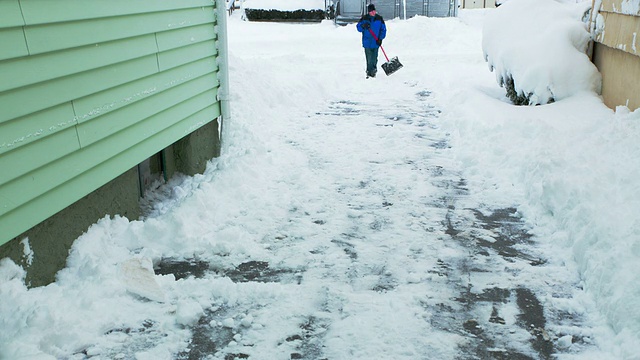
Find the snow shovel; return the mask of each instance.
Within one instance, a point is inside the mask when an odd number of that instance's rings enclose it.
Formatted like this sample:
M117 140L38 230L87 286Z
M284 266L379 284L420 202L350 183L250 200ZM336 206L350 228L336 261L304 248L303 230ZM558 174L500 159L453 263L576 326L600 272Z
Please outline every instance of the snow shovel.
M380 44L380 49L381 49L387 61L387 62L381 65L386 75L388 76L395 72L404 66L399 62L398 56L394 57L390 60L389 59L386 53L381 45ZM374 32L369 27L369 31L376 41L378 41L378 39Z

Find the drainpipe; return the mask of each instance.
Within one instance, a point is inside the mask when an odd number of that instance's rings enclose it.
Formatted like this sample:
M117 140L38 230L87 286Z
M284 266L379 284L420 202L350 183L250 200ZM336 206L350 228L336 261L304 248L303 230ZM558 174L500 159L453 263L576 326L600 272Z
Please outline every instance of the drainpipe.
M407 20L406 2L408 0L402 0L403 2L403 8L404 16L404 20Z
M229 77L228 54L227 11L224 5L224 0L216 0L217 36L218 38L216 43L218 52L217 59L219 69L218 72L218 79L220 83L220 87L218 90L218 99L221 105L221 114L222 120L219 126L219 135L221 138L221 143L224 143L226 137L222 135L226 127L225 123L231 119L229 104L230 97L229 90Z
M593 60L593 55L595 36L595 32L593 22L595 21L594 12L596 11L595 7L596 3L596 0L592 0L591 10L589 16L589 20L588 24L590 36L590 40L587 47L587 55L592 62Z

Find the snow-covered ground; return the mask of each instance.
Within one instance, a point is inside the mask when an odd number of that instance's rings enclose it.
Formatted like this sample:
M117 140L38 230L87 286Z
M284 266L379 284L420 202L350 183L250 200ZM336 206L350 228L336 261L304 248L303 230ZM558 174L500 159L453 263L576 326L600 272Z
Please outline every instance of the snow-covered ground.
M385 50L405 65L396 74L365 80L364 55L355 26L335 27L330 21L317 24L245 23L236 12L229 20L232 116L225 124L223 155L211 161L204 175L177 178L148 197L157 199L143 221L103 218L75 242L66 267L52 285L28 290L23 283L23 271L5 258L0 264L0 359L197 359L209 354L211 359L466 359L481 358L638 359L637 345L640 341L640 190L636 181L640 176L640 112L607 109L595 92L580 91L552 104L535 107L510 106L483 58L482 23L491 10L462 11L459 18L413 18L407 21L389 20Z

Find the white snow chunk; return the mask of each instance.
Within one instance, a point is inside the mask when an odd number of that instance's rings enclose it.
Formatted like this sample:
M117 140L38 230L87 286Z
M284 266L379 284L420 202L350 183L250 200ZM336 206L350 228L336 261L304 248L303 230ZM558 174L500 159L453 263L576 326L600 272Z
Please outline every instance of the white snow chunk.
M222 326L229 328L234 328L235 326L235 322L233 318L228 318L222 321Z
M254 319L253 316L249 315L247 315L240 321L241 326L246 327L250 327L253 322Z
M19 282L24 281L26 274L23 268L16 264L11 259L7 257L7 258L0 259L0 282L5 284L13 280L19 280Z
M34 253L30 246L28 237L26 237L20 242L23 246L23 256L28 266L32 265L33 260L34 256Z
M573 341L572 335L566 335L561 337L560 337L557 342L558 346L559 347L563 349L569 348L572 344L572 339Z
M150 300L160 302L165 302L165 295L163 291L157 283L151 259L144 258L134 258L124 261L120 267L120 273L121 279L127 290L131 293Z
M422 280L421 276L418 274L414 273L410 273L407 277L407 283L413 284L420 283Z
M192 325L196 323L204 313L202 306L196 301L191 299L179 301L176 312L176 322L181 325L186 326Z

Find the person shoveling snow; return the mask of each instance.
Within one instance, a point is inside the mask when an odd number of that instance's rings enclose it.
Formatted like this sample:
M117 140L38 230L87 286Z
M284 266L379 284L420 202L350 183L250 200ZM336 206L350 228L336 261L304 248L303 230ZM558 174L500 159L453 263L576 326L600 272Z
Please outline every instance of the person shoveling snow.
M367 78L376 76L377 69L378 49L381 48L388 62L381 66L387 75L389 75L397 70L402 66L396 56L390 62L381 45L383 40L386 36L386 27L383 17L376 13L375 4L369 4L367 8L368 13L362 16L356 26L358 31L362 33L362 43L365 53L367 68L366 70Z

